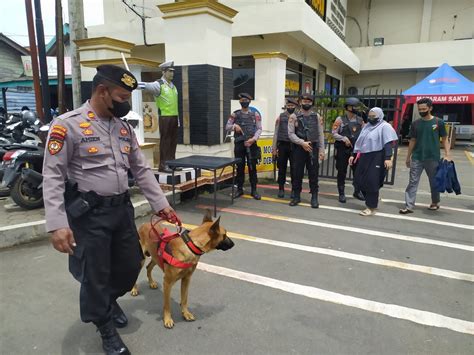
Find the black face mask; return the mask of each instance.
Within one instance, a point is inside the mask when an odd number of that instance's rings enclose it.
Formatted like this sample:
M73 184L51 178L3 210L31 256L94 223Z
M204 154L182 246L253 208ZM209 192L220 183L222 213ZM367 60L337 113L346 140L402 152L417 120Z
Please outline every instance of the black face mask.
M420 116L423 117L427 117L429 115L429 111L424 111L426 112L419 112Z
M114 100L112 100L112 107L108 108L114 117L120 118L125 116L130 112L131 108L131 107L128 101L123 102L119 102Z
M379 120L378 118L368 118L368 123L372 124L373 125L377 124Z
M291 114L295 112L295 108L287 108L287 112Z
M240 102L242 108L248 108L250 103L251 102Z
M217 250L221 250L225 251L230 249L234 246L234 242L229 238L227 237L221 241L216 247Z
M311 109L312 105L310 104L303 104L302 106L303 110L306 110L307 111Z

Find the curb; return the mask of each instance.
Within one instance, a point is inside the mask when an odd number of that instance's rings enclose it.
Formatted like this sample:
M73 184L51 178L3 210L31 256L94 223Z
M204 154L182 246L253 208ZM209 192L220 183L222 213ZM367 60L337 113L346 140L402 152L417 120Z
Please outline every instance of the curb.
M43 240L49 238L49 234L45 230L45 220L40 220L38 221L29 222L8 226L0 227L0 249L6 248L10 247L35 241ZM133 204L135 211L135 220L150 214L152 211L148 201L144 199L144 200L135 201ZM165 195L170 203L172 199L172 192L166 192ZM176 192L175 196L176 198L176 204L180 204L180 192Z

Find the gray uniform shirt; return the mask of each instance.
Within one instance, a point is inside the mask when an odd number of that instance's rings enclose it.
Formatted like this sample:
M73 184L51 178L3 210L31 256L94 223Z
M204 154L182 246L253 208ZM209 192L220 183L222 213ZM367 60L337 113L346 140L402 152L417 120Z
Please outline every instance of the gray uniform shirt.
M69 227L65 210L64 200L65 180L69 178L77 182L79 191L84 192L93 191L102 196L109 196L125 193L128 189L128 168L132 172L139 186L155 212L170 206L140 149L137 139L133 130L129 125L118 118L106 119L102 120L96 115L88 102L81 107L56 118L52 124L49 133L43 168L43 193L45 206L46 228L48 232Z
M299 126L298 125L298 121L296 117L296 115L291 115L289 119L288 126L288 134L291 141L295 144L302 145L303 142L304 144L304 140L298 137L295 132L295 127ZM323 122L320 115L316 114L319 120L319 132L318 147L320 151L324 151L324 131ZM304 111L303 113L306 117L307 116L311 114L311 112L309 112L305 115Z

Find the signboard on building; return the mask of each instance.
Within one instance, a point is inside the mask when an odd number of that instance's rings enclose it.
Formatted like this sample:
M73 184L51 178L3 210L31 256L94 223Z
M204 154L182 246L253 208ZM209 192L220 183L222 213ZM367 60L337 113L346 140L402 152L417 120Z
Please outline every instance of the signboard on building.
M47 59L48 76L57 76L57 61L56 57L48 56ZM33 76L32 65L30 56L21 56L23 64L24 72L26 76ZM64 57L65 75L71 75L71 57Z
M306 0L306 3L311 6L316 13L323 19L323 22L325 20L326 12L326 0Z
M260 147L262 155L261 153L262 158L258 161L257 168L257 172L269 172L273 171L273 161L272 152L273 138L261 138L257 141L257 145Z
M331 29L343 40L345 40L345 32L347 9L347 0L327 0L326 7L326 22Z

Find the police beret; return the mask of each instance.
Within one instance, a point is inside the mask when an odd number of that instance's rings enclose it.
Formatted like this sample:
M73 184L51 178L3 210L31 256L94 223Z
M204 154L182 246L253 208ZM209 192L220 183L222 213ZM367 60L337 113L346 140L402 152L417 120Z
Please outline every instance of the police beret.
M253 100L252 96L250 94L246 93L242 93L238 94L239 99L241 98L245 98L249 100Z
M136 89L138 84L136 79L133 74L129 71L125 69L118 66L105 64L107 65L101 65L96 68L98 76L109 81L114 84L123 88L131 92Z
M314 101L314 97L312 95L308 94L304 94L300 96L300 100L306 99L307 100L311 100L312 102Z
M174 72L174 61L169 61L165 62L159 65L159 68L163 70L163 71L168 70L173 70Z
M297 105L299 104L297 100L298 99L291 98L287 98L287 105L288 103L291 104Z

